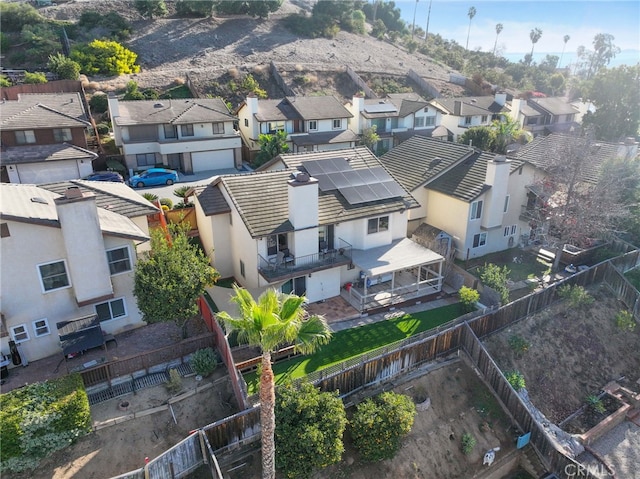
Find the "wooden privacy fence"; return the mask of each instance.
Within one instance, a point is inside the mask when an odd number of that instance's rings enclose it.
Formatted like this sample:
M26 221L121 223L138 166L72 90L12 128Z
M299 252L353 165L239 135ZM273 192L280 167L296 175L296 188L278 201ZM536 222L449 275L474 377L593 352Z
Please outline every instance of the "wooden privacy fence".
M636 320L640 320L640 292L625 278L623 274L615 268L611 267L607 271L604 281L618 299L622 301L628 309L633 315Z
M435 98L441 97L440 91L414 70L410 69L408 73L408 77L416 83L421 89L427 93L430 97Z
M460 340L462 349L467 353L473 365L479 370L494 392L513 417L522 431L531 433L530 441L538 453L547 470L554 472L558 477L569 477L571 471L583 468L580 464L560 451L543 427L536 421L526 405L515 390L511 386L469 325L465 323L460 327L461 331ZM584 475L579 476L587 479L596 477L586 470Z
M364 92L366 98L373 99L378 98L374 91L369 87L366 83L351 67L347 65L346 68L346 72L356 85L357 85L358 89Z
M182 340L181 342L173 345L102 364L80 372L86 388L92 386L105 382L111 383L112 379L141 371L149 372L149 370L162 364L178 359L182 362L183 358L199 349L210 347L215 347L215 338L211 333L206 334Z

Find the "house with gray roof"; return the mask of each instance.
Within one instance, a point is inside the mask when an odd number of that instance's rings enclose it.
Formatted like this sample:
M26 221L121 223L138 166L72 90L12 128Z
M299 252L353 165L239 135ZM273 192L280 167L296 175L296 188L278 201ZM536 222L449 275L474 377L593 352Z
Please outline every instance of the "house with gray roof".
M249 94L246 99L237 109L239 128L245 150L245 159L250 162L260 150L259 138L260 134L273 134L279 131L286 132L289 151L296 152L333 150L354 147L358 139L357 135L347 127L352 115L335 96L299 97L286 97L282 99L259 99L253 94Z
M433 103L425 100L416 93L396 93L380 99L367 99L360 95L356 95L351 102L346 105L353 115L349 127L360 136L368 129L375 128L379 139L378 144L374 146L374 151L379 154L388 151L396 145L414 135L419 135L447 140L451 134L445 127L441 126L444 110Z
M223 277L233 277L242 286L259 291L271 286L285 293L305 294L312 303L341 294L361 312L436 293L442 289L442 256L406 238L408 211L420 206L413 196L401 187L366 146L351 149L281 155L262 171L240 175L222 175L209 185L196 189L195 201L199 232L205 251L211 252L212 263Z
M57 325L83 318L97 318L99 326L95 345L101 345L102 331L111 334L144 325L133 294L135 265L139 249L149 241L149 233L146 216L158 210L123 184L72 180L44 185L0 184L0 244L2 259L0 266L3 328L9 335L0 339L0 348L4 354L9 351L8 340L17 342L28 361L62 353Z
M523 129L531 132L533 136L546 135L553 133L571 133L578 132L580 127L579 122L584 113L581 102L569 102L565 97L546 97L542 98L532 98L512 101L511 107L513 111L512 116L522 125Z
M504 92L498 92L493 96L482 96L447 98L435 98L431 102L446 113L442 119L442 125L452 132L452 140L457 141L458 137L463 134L468 129L473 127L490 125L493 120L498 120L504 115L509 115L510 109L507 104L507 94Z
M472 258L507 249L518 244L522 228L527 226L519 221L520 204L510 199L523 189L522 170L524 161L516 159L509 159L479 150L466 145L419 137L414 137L402 143L380 158L381 163L420 204L419 208L408 211L409 234L427 229L420 225L425 224L453 239L458 259Z
M96 154L88 149L87 138L87 130L91 125L79 92L71 93L21 93L16 100L5 100L0 105L0 128L2 155L2 182L37 184L47 182L81 178L93 172L92 161L97 158Z
M221 99L173 99L130 101L122 101L110 96L108 100L116 146L120 149L130 173L158 166L179 170L188 174L212 170L240 169L242 165L241 150L241 139L235 128L236 118Z

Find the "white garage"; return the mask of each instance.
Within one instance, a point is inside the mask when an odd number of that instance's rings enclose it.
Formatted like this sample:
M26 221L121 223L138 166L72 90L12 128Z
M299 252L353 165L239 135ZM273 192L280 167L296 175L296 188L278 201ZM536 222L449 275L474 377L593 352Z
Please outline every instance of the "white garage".
M90 161L82 164L76 160L65 160L61 161L55 161L15 164L7 166L10 183L34 184L38 184L68 180L81 178L89 174L93 171Z
M231 168L235 168L234 155L233 150L229 149L230 150L225 150L201 152L195 152L191 154L192 166L193 173L205 171Z

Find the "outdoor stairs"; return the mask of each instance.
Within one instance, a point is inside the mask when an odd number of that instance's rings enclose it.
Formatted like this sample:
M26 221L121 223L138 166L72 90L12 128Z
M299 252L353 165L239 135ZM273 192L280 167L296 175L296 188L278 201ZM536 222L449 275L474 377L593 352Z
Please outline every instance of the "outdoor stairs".
M547 476L548 472L543 464L539 458L535 450L531 445L527 445L523 450L523 454L521 457L521 466L529 473L534 477L539 479Z

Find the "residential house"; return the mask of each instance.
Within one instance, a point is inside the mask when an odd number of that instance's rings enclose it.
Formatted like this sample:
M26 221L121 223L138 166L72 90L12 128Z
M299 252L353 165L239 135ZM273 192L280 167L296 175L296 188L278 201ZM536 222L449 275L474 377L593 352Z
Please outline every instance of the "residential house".
M507 249L517 244L522 227L519 221L520 205L510 200L514 192L523 188L521 177L523 162L484 152L463 144L447 142L421 137L414 137L402 143L380 158L381 162L406 190L410 192L420 204L419 208L408 211L408 230L411 234L423 224L429 225L437 238L449 242L452 238L458 259L478 257L490 253Z
M245 149L245 158L251 161L260 150L259 134L273 134L281 130L287 133L287 141L290 151L295 152L334 150L355 147L358 137L347 127L352 114L333 96L301 97L289 97L273 100L259 99L253 94L249 94L245 101L238 107L237 112L239 123L239 129Z
M360 136L368 129L375 127L376 133L380 139L374 149L378 154L388 151L396 145L410 137L417 134L425 136L448 140L451 133L441 125L444 110L414 93L400 93L396 94L389 94L386 98L378 99L366 99L360 95L356 95L351 102L346 105L353 115L348 127Z
M3 355L9 352L8 340L12 340L19 344L23 354L30 361L62 352L57 331L58 324L80 318L97 317L104 332L112 334L143 324L133 293L134 271L137 249L149 240L146 216L158 210L124 184L73 180L69 182L44 185L0 184L0 221L2 262L0 266L3 330L0 346Z
M130 173L158 166L163 166L190 174L203 171L239 169L242 165L241 150L241 139L234 127L236 119L229 111L225 103L220 99L172 99L133 101L121 101L114 97L108 99L116 146L120 149Z
M583 115L586 109L582 107L581 102L573 103L562 97L542 97L544 98L518 99L512 101L512 112L511 116L519 122L526 131L530 131L534 136L545 135L552 133L567 133L578 132L580 127L579 122Z
M0 128L2 155L2 182L35 184L81 178L93 172L92 161L98 157L94 152L88 150L86 136L87 130L91 125L79 93L35 94L19 94L17 100L4 100L0 106L1 110Z
M441 109L446 113L442 118L442 125L452 132L452 140L457 141L459 136L463 134L468 129L473 127L490 125L493 120L498 120L504 115L508 115L510 110L507 104L507 93L503 92L498 92L493 96L458 97L454 98L436 98L432 100L432 104Z
M239 284L258 292L272 286L285 293L305 294L310 302L321 301L341 294L362 312L408 299L436 293L442 289L442 256L406 238L407 212L419 204L386 171L375 156L365 146L352 149L281 155L262 171L249 174L221 176L208 186L198 188L195 201L200 237L205 250L211 253L212 263L223 277L234 277Z

